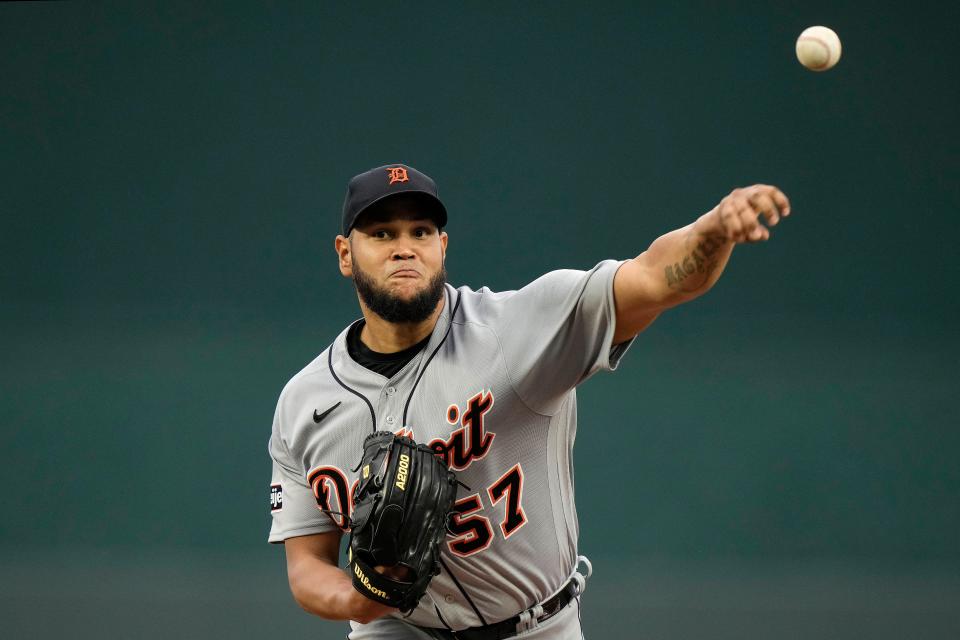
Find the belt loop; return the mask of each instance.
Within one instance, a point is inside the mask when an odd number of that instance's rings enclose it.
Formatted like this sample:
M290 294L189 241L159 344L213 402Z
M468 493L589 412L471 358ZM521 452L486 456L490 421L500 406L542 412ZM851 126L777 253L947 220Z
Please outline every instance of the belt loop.
M544 612L543 607L539 604L521 613L516 628L517 635L529 630L535 629L540 624L538 619Z
M576 596L580 596L585 590L587 579L591 577L593 572L592 564L586 556L578 555L571 580L576 584L577 591ZM579 567L582 563L586 570L585 574L580 574Z

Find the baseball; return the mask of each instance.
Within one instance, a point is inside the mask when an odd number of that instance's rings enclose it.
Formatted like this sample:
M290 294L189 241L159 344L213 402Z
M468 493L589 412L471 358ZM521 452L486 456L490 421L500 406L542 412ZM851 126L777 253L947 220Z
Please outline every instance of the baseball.
M799 61L807 68L814 71L824 71L833 67L839 60L841 56L841 41L835 32L826 26L812 26L802 32L796 42L796 54Z

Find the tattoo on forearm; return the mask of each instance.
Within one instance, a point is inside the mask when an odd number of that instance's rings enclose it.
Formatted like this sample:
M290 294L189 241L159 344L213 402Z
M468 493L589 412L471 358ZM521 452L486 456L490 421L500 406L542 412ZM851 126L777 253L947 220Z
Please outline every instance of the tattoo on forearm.
M724 245L726 240L722 235L716 234L714 235L706 236L679 262L664 267L667 284L671 289L694 290L703 284L719 264L715 254L720 247Z

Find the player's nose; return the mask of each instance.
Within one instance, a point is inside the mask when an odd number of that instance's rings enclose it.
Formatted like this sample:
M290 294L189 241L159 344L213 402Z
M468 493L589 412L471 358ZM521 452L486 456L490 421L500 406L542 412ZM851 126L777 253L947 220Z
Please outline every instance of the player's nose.
M393 254L392 256L394 260L402 260L411 259L415 257L416 255L410 247L406 245L401 244L394 248Z

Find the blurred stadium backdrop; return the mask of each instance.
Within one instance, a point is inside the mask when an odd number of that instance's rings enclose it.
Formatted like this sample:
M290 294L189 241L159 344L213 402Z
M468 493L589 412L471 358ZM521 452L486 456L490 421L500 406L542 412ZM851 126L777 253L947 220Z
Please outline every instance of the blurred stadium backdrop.
M635 256L659 235L695 219L734 187L756 182L777 184L791 197L795 214L762 246L738 248L724 277L709 295L665 314L639 339L617 372L592 379L581 389L576 464L582 550L597 567L583 600L587 638L960 638L960 473L958 261L960 194L957 123L960 4L941 2L231 2L19 2L0 5L0 160L3 179L0 242L0 476L6 489L0 529L0 634L7 638L343 638L347 627L300 612L287 591L282 547L267 546L269 462L265 444L281 386L359 312L351 286L337 272L332 244L347 178L374 165L406 161L435 177L451 214L448 269L452 283L515 289L548 270ZM793 55L794 38L812 23L834 27L845 45L840 65L823 75L803 70Z

